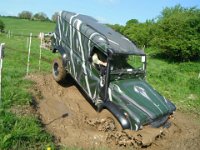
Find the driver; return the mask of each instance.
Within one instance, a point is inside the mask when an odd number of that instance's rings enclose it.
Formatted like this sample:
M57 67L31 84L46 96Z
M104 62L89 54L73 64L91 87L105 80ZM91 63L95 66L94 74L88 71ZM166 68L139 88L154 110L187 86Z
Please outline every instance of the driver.
M99 59L97 53L94 53L92 56L92 62L95 67L96 64L98 69L99 67L100 73L100 86L103 87L105 82L105 76L106 72L107 62L104 62Z
M105 68L107 66L107 62L102 62L104 61L99 60L97 53L94 53L92 57L92 62L97 65L103 65Z

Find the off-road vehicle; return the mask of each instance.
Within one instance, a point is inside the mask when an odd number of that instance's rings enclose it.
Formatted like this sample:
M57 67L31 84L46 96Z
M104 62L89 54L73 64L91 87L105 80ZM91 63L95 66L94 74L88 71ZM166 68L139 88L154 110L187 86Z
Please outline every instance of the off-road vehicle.
M176 109L175 105L171 103L168 99L161 95L145 81L146 71L146 56L143 50L137 48L135 44L124 36L105 25L100 23L93 18L88 16L65 11L62 11L58 17L55 31L52 40L52 49L53 53L58 52L61 54L61 59L54 60L53 65L53 74L54 78L58 83L66 79L66 74L70 74L88 97L92 104L94 104L99 112L103 109L108 109L118 121L123 129L140 130L143 126L148 125L154 127L164 126L170 117ZM101 63L95 63L93 58L94 54L97 60L106 64L101 66Z

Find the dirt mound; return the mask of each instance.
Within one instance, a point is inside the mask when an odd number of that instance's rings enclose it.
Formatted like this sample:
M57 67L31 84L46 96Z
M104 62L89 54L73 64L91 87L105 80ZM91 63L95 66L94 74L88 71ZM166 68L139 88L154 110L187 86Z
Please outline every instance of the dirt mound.
M115 128L117 127L115 123L108 112L104 113L97 113L95 110L88 102L75 85L73 80L69 76L64 84L60 85L54 81L51 75L32 75L28 78L36 82L33 90L33 94L37 103L37 110L47 130L53 134L57 139L61 145L74 146L82 147L86 149L89 148L94 148L99 146L104 147L108 147L111 149L123 149L129 147L133 147L149 149L193 149L191 150L199 149L200 145L200 121L197 122L198 118L194 119L191 115L187 115L177 111L174 119L170 128L171 129L145 129L142 131L137 132L126 130L120 131Z

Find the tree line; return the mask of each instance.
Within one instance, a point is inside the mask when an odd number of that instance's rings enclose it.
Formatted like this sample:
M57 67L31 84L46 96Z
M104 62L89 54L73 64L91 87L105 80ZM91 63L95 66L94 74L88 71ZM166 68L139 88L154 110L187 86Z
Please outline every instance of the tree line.
M126 25L124 26L117 24L113 25L109 25L110 27L126 36L134 42L138 47L143 48L151 49L154 55L172 60L173 61L185 61L200 60L200 9L193 7L189 8L185 8L179 5L177 5L173 7L167 7L163 9L160 15L156 18L151 20L147 20L146 22L142 23L136 19L132 19L126 22Z
M151 20L147 20L144 22L140 22L136 19L128 20L124 26L117 24L114 25L108 24L107 25L124 35L134 42L139 48L149 50L149 53L160 58L165 58L169 60L176 61L187 61L200 60L200 9L193 7L189 8L185 8L179 5L172 7L167 7L163 9L160 15L156 18ZM45 13L41 12L34 14L29 11L23 11L18 14L18 18L23 19L35 20L46 21L54 21L55 23L58 13L56 11L52 16L50 20ZM4 23L0 19L0 31L2 31L5 27Z
M43 12L39 12L34 14L32 12L28 11L23 11L19 13L18 16L20 19L36 20L43 21L51 21L55 22L56 20L56 18L58 14L58 12L55 12L52 16L50 20L47 15Z

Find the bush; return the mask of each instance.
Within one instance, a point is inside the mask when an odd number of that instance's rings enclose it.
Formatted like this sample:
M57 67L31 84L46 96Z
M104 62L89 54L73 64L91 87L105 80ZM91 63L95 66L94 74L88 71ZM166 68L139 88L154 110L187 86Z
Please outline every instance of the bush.
M32 19L32 13L28 11L23 11L17 15L20 17L18 18L23 19L30 19L28 20Z
M59 12L55 12L52 16L51 20L54 22L58 21L57 20L58 15L59 17Z
M0 32L4 31L5 26L4 22L0 20Z
M44 21L49 21L49 19L45 13L41 12L37 13L33 16L34 21L35 20Z
M198 59L200 58L200 10L195 8L184 8L179 5L176 6L172 8L165 8L162 13L162 15L158 21L157 24L156 36L154 39L154 43L155 47L156 45L160 48L162 53L167 57L172 59L176 61L186 61Z
M134 42L137 46L141 48L145 47L149 47L150 45L150 41L152 38L152 27L154 23L153 20L148 20L144 23L141 23L135 19L130 19L132 20L127 21L126 26L124 28L123 34L125 35Z

